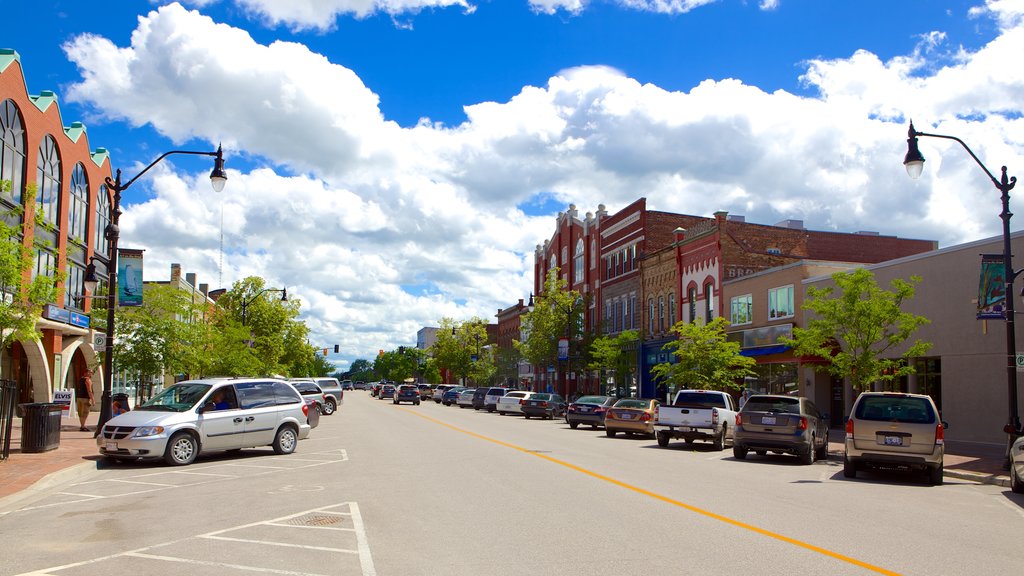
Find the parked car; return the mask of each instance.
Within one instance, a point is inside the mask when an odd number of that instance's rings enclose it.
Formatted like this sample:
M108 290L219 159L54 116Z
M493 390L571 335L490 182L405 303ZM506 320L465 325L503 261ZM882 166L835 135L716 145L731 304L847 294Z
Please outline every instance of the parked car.
M353 386L354 390L364 390L367 388L367 384L365 382L359 381L355 381L354 383L353 381Z
M343 390L355 390L354 383L350 380L344 380L340 383Z
M527 391L511 391L497 401L496 409L500 415L504 415L508 413L518 414L522 414L522 404L536 393Z
M392 384L382 384L378 392L378 399L392 399L395 397L396 387Z
M393 404L399 404L402 402L409 402L419 406L421 400L419 390L416 385L408 384L398 386L393 396Z
M460 386L456 386L448 389L443 392L442 396L441 403L446 406L450 406L456 403L459 394L467 388Z
M796 455L802 464L811 465L818 459L828 459L828 419L808 398L780 395L754 395L749 397L735 418L735 425L733 437L733 453L735 458L743 460L751 450L760 455L764 455L769 451Z
M332 415L343 402L344 392L341 385L336 378L328 377L317 377L313 378L307 377L305 378L290 378L288 382L301 382L299 381L313 382L319 386L325 397L323 402L319 402L320 410L322 414L328 416Z
M695 390L686 389L678 391L672 405L661 405L655 424L658 446L667 447L671 439L683 439L688 445L697 440L711 441L714 448L719 451L723 450L727 440L731 440L734 432L737 407L731 395L727 392L715 390Z
M311 429L308 419L309 405L295 389L283 380L271 379L204 379L176 383L134 409L108 420L95 438L101 456L118 459L138 459L161 458L170 465L186 465L192 463L199 454L211 451L238 449L270 445L277 454L288 454L296 449L298 441L307 437Z
M427 400L432 399L433 390L429 384L418 384L418 391L422 400Z
M304 400L307 405L307 422L312 430L318 426L321 413L319 409L317 409L315 399L304 397Z
M316 410L322 414L327 414L326 407L328 401L327 397L319 386L311 380L307 379L289 379L288 384L295 388L303 397L312 400L314 403Z
M930 484L937 485L943 482L944 432L948 425L941 421L938 410L931 397L926 395L884 392L863 392L855 401L846 424L846 434L844 460L844 477L854 478L858 470L868 467L916 469L926 471Z
M382 387L382 383L378 382L370 383L370 390L371 396L376 397L379 395L380 388Z
M496 408L498 400L513 390L509 388L503 387L491 387L485 392L484 407L488 412L494 412Z
M472 406L475 410L479 410L485 408L485 401L489 388L485 387L480 387L475 389L472 399Z
M437 403L441 403L444 392L452 388L457 387L457 385L442 384L435 387L432 395L432 399Z
M1012 445L1010 451L1010 458L1011 464L1010 471L1010 485L1012 492L1020 494L1024 494L1024 436L1016 439Z
M614 437L619 431L630 435L635 434L642 434L651 438L655 437L654 423L657 419L660 402L654 399L621 398L607 410L605 417L605 428L607 437Z
M473 398L477 388L466 388L458 394L455 404L461 409L464 408L472 408L473 404Z
M567 405L564 399L559 394L543 393L535 393L522 403L521 410L527 420L528 419L535 416L544 419L551 419L564 415Z
M575 429L581 424L588 424L594 428L605 425L605 418L607 411L617 400L615 397L607 396L591 395L581 397L568 406L565 417L567 422L571 428Z

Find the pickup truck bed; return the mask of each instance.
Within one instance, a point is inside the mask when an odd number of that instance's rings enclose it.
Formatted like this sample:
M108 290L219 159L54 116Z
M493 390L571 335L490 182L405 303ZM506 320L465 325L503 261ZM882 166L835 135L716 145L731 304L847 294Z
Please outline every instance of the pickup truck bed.
M688 444L696 440L711 441L716 450L723 450L727 439L731 438L735 425L736 408L730 395L726 392L707 390L680 390L672 404L659 406L658 418L654 426L659 446L666 447L672 439L683 439Z

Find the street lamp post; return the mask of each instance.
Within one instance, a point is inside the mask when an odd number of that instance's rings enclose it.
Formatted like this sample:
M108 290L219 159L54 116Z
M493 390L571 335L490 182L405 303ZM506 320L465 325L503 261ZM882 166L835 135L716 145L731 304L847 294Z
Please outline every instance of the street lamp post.
M247 300L243 300L241 304L242 322L243 326L247 326L247 310L248 306L264 293L271 292L282 292L281 302L287 302L288 300L286 288L281 289L267 288L260 291ZM338 345L335 346L337 352Z
M117 302L117 248L119 237L119 222L121 193L128 188L145 173L168 156L176 154L215 156L215 165L210 175L211 184L215 192L222 191L227 179L224 168L221 146L214 152L204 152L175 150L164 153L125 183L121 183L121 170L117 169L114 181L109 177L104 178L106 185L113 193L111 208L111 219L105 230L105 236L108 241L108 255L107 336L103 367L104 371L100 414L95 435L99 435L104 425L111 417L111 404L113 369L113 355L115 331L115 313Z
M1019 419L1016 369L1015 319L1013 283L1018 272L1013 271L1010 226L1011 214L1009 206L1009 192L1014 188L1017 178L1007 176L1007 166L1001 168L1001 178L997 179L963 141L957 137L916 131L911 121L908 133L908 151L905 157L904 164L910 177L916 180L921 174L925 160L918 147L917 138L921 136L952 140L958 142L970 155L1001 193L1002 211L1000 215L1002 221L1005 294L1004 313L1006 332L1006 370L1009 410L1007 423L1003 430L1008 434L1007 451L1015 437L1021 433L1021 423Z

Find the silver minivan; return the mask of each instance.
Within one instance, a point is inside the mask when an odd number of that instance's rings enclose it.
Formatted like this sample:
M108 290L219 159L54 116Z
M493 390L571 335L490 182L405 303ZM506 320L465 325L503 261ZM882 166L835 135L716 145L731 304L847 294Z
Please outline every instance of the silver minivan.
M309 436L308 405L297 391L285 381L269 378L248 378L244 379L211 379L186 381L175 384L133 410L110 419L95 438L101 456L118 459L162 459L170 465L188 465L202 452L271 446L276 454L287 454L295 451L298 440Z

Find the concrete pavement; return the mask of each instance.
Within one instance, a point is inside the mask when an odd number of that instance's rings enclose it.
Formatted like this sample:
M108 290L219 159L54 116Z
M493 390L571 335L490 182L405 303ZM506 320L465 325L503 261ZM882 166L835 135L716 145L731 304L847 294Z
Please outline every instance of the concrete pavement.
M80 431L76 421L73 425L68 421L63 422L59 448L41 453L22 453L20 448L21 419L15 418L13 423L10 458L0 462L0 505L26 497L38 491L45 490L47 485L96 469L100 459L93 435L99 412L93 412L87 421L89 432ZM945 476L960 479L1008 487L1009 483L1008 471L1003 470L1003 447L987 444L947 441L944 465ZM843 443L832 441L830 445L830 459L842 459ZM843 430L832 430L832 438L842 438Z

